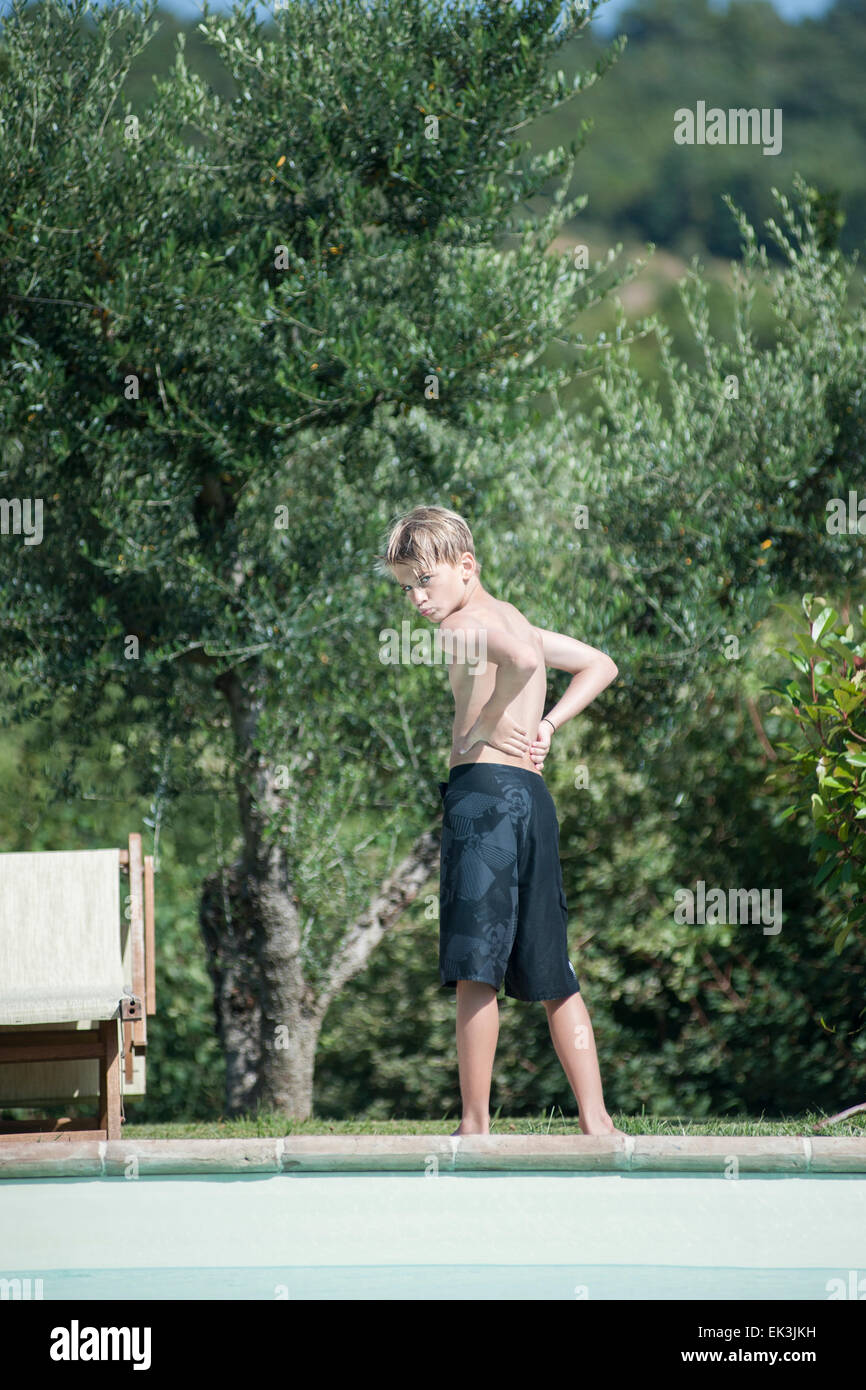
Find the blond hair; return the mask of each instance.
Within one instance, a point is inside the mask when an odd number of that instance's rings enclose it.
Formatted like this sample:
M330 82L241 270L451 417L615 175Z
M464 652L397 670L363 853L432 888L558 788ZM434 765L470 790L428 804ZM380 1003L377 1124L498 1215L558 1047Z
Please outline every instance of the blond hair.
M408 564L429 568L440 562L457 564L462 554L468 551L475 561L476 573L481 569L476 558L472 534L465 520L455 512L440 506L419 506L392 524L386 543L384 554L376 557L382 574L397 565Z

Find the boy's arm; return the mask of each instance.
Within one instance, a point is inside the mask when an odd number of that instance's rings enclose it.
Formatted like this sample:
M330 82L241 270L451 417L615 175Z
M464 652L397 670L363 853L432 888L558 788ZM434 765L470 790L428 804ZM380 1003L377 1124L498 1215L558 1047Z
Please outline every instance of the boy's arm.
M536 628L536 632L541 640L545 665L572 673L573 678L564 694L545 717L557 728L579 713L618 676L618 668L611 658L603 652L564 634Z

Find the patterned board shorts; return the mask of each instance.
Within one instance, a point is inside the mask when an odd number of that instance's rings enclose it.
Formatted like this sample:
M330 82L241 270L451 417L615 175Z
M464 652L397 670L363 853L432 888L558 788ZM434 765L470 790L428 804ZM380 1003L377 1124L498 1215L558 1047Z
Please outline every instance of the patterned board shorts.
M450 770L449 782L439 782L444 807L441 846L439 971L442 988L455 988L458 979L482 981L498 991L504 979L504 994L517 1000L530 1001L564 998L579 992L579 983L568 957L567 912L559 855L559 829L554 801L540 773L506 764L460 764Z

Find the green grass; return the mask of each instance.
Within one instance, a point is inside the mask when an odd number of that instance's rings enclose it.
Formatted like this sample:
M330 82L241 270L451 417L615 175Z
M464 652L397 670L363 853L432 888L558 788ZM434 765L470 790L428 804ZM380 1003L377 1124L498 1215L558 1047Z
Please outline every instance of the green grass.
M123 1127L123 1137L130 1139L198 1139L340 1134L399 1135L410 1134L450 1134L457 1125L457 1118L453 1116L439 1120L323 1120L315 1118L296 1122L274 1113L261 1112L253 1117L210 1122L136 1124L130 1120ZM820 1111L788 1118L768 1120L746 1116L731 1119L690 1122L686 1116L629 1116L612 1112L614 1123L627 1134L637 1136L651 1135L728 1136L741 1135L862 1137L866 1132L866 1112L818 1130L814 1127L827 1116ZM491 1134L548 1135L580 1135L577 1117L566 1116L557 1108L557 1114L511 1119L497 1114L491 1124Z

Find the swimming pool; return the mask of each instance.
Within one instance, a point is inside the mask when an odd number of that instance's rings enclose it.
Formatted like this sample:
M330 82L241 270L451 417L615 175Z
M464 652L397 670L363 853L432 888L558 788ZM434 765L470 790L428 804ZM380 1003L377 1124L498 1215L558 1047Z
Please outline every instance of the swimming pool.
M449 1172L419 1155L414 1171L358 1170L143 1174L138 1166L126 1164L130 1176L6 1178L0 1185L0 1268L5 1296L53 1299L583 1299L827 1299L861 1277L866 1263L866 1181L856 1172L747 1172L727 1178L725 1172L546 1170L479 1166Z

